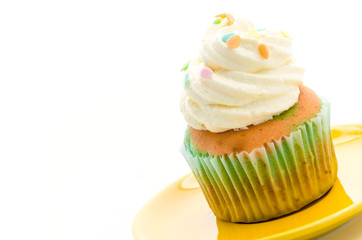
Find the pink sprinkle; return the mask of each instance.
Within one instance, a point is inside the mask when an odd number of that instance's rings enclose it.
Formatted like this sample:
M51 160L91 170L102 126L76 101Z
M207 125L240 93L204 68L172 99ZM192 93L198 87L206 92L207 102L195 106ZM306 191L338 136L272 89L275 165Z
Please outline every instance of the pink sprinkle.
M202 69L200 73L201 77L204 78L209 78L211 77L213 73L211 69L206 67Z

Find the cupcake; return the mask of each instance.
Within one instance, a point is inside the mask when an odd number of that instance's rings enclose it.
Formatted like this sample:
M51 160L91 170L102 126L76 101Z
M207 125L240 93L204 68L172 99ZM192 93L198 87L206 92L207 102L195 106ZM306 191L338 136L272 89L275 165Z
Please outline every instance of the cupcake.
M330 129L330 107L328 102L302 83L304 69L295 63L291 52L292 39L284 31L257 30L250 21L233 17L229 14L217 15L214 22L204 36L199 56L193 59L185 69L185 85L181 100L181 110L188 124L182 151L199 184L210 207L217 218L231 222L259 222L282 216L296 211L324 195L335 183L337 172L337 164Z

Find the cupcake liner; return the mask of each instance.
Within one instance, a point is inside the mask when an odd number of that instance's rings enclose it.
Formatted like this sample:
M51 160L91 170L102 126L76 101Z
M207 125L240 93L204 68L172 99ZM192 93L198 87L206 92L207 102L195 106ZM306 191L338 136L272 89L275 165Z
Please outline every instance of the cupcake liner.
M201 151L195 147L188 133L186 133L185 142L182 151L200 186L211 209L218 218L226 221L237 222L253 222L262 221L284 215L297 210L320 197L330 189L336 179L337 169L337 164L330 131L329 106L328 102L322 99L322 105L319 113L314 117L305 121L294 129L289 136L284 136L277 141L273 141L253 150L251 153L243 152L220 156L215 156Z

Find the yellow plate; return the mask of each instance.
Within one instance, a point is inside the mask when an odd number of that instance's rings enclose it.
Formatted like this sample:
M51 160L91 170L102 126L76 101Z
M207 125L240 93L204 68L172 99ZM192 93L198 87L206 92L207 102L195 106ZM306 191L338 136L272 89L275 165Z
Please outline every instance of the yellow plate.
M208 206L206 201L197 182L191 173L185 176L172 184L147 203L138 214L133 224L133 234L137 240L193 240L268 239L310 239L326 233L339 226L362 212L362 125L335 126L332 130L332 135L336 150L339 167L338 180L329 192L320 199L303 208L299 211L277 219L259 223L246 224L226 222L216 219Z

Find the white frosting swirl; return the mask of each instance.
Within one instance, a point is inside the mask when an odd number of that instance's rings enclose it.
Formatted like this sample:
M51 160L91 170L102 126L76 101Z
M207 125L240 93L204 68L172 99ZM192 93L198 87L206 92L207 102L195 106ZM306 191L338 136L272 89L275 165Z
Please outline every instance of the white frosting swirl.
M257 124L269 120L274 116L288 109L297 102L299 94L299 86L302 82L304 69L294 64L292 60L291 47L291 40L282 35L281 32L271 31L259 31L259 37L250 36L250 32L255 30L253 24L244 19L237 19L232 25L228 25L228 20L224 19L220 24L213 24L206 33L202 42L200 57L191 61L187 71L190 85L186 87L181 100L181 110L186 120L193 128L215 132L221 132L233 129L241 129L253 124ZM237 48L229 49L222 38L225 34L232 32L240 36L242 40ZM257 46L262 43L268 47L269 56L266 60L261 56ZM206 66L213 70L212 76L208 78L201 77L200 72Z

